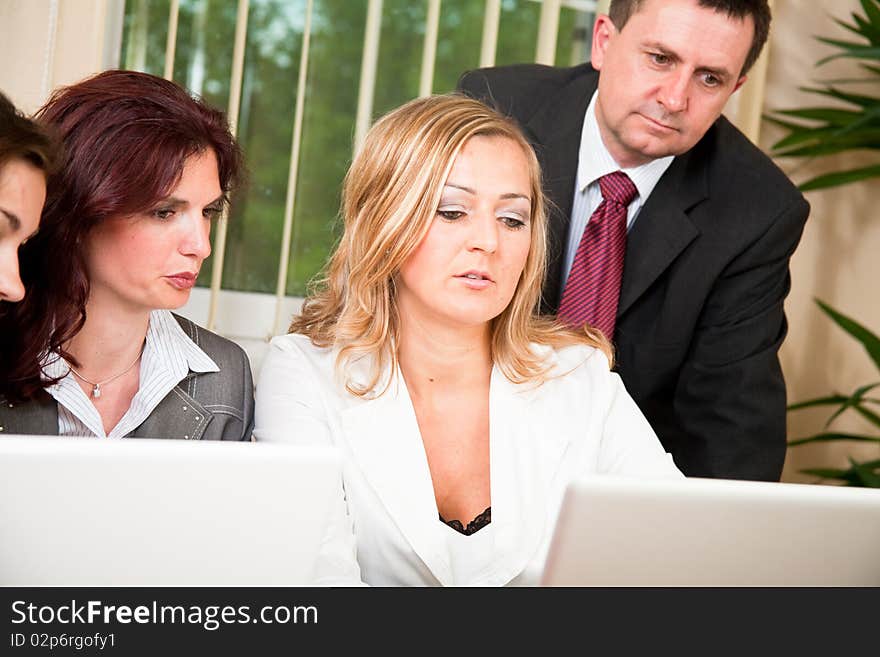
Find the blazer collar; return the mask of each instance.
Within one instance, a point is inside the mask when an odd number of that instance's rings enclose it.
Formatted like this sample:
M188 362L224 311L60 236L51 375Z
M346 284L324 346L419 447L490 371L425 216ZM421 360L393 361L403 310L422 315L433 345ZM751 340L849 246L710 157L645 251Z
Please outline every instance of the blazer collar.
M159 403L151 412L144 422L128 435L132 437L161 438L167 438L201 440L208 425L213 420L213 413L207 409L198 401L187 393L184 388L189 379L197 377L198 373L190 372L185 379L173 388Z
M342 428L357 464L399 529L415 552L442 585L453 584L453 576L442 525L439 520L430 471L411 399L402 376L395 376L384 395L355 404L342 412ZM546 436L543 426L536 420L530 420L529 405L536 395L529 387L512 383L495 366L491 375L490 392L490 467L492 518L496 552L501 555L486 578L492 583L505 584L521 572L537 550L545 531L547 504L545 487L536 480L536 459L555 469L561 462L567 442L559 435Z
M553 202L548 209L549 234L547 279L544 286L543 312L555 312L561 295L560 282L563 258L568 235L577 171L579 150L584 119L589 102L598 85L598 73L589 66L587 73L576 77L547 101L525 126L527 134L532 140L541 165L546 197Z
M138 437L201 439L208 425L213 418L213 414L200 403L184 391L180 385L173 389L159 404L142 424L127 436ZM21 404L13 404L0 397L0 434L51 435L58 435L58 405L55 399L43 390L35 399ZM199 375L191 373L187 378Z
M496 552L501 558L497 559L494 571L487 576L488 584L505 585L521 573L539 550L555 517L551 516L554 510L549 498L550 488L547 483L553 480L564 459L570 440L566 432L554 430L553 422L539 409L542 389L510 382L497 367L493 371L490 395L490 448L492 507L492 523L495 527Z
M693 150L675 158L652 192L627 237L625 263L617 314L620 318L660 275L701 232L687 214L692 207L709 196L705 160L699 156L699 143Z
M450 584L452 576L451 566L437 542L438 518L431 477L419 432L416 416L402 377L397 375L382 395L356 405L342 412L342 428L357 463L389 514L413 549L442 584Z

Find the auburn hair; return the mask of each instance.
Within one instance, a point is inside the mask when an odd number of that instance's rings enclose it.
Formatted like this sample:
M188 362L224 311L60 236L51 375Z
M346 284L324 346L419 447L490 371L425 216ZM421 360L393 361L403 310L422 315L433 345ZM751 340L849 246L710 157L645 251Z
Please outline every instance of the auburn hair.
M109 70L56 90L35 116L38 121L57 135L63 151L56 171L49 176L39 233L21 248L20 259L21 277L26 289L25 298L17 304L5 304L0 311L0 333L7 337L0 362L0 385L6 398L24 400L57 381L43 377L42 364L47 353L57 353L75 363L63 347L83 327L90 286L85 265L85 244L92 229L105 219L143 213L169 194L179 182L188 157L210 150L216 155L221 188L228 194L236 185L242 173L242 155L228 127L225 115L169 80L136 71Z

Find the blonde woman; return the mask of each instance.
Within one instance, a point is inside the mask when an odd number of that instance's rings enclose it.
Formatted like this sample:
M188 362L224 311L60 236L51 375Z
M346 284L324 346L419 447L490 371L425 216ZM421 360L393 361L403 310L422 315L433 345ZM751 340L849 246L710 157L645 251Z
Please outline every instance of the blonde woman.
M346 176L343 192L344 233L324 276L285 335L274 338L257 387L255 439L336 446L343 456L343 487L319 566L322 583L362 582L375 585L481 585L534 584L539 576L565 486L571 479L597 472L659 477L682 476L610 367L611 349L602 334L589 328L576 333L536 314L545 267L546 225L538 161L513 122L474 100L450 94L411 101L375 123Z

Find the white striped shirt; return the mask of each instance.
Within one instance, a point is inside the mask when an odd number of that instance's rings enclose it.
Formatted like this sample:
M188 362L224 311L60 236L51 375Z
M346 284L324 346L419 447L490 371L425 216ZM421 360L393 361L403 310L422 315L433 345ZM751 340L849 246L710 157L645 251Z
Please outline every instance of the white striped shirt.
M598 95L598 90L593 96L586 112L581 136L576 183L561 283L563 289L584 230L592 214L603 200L598 182L598 178L615 171L621 170L628 175L636 187L638 194L628 206L627 219L627 231L631 230L638 214L661 177L673 160L674 156L659 158L641 166L630 168L621 168L608 151L601 137L595 114L595 106Z
M68 363L58 355L44 366L44 372L48 377L65 376L56 384L45 389L58 402L58 430L60 436L91 436L113 438L123 437L141 425L165 397L191 370L195 372L218 372L220 367L188 337L170 312L166 310L151 311L139 375L139 386L129 408L109 434L105 433L100 414L72 375Z

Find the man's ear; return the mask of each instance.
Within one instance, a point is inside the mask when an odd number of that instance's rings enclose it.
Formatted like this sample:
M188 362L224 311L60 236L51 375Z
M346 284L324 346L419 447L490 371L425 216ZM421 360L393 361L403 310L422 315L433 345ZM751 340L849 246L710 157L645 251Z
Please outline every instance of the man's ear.
M747 79L747 75L742 75L737 81L733 90L731 93L735 92L745 83Z
M596 19L594 26L591 48L591 64L596 70L600 70L604 61L605 52L611 40L617 33L617 29L607 14L599 14Z

